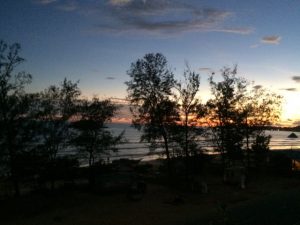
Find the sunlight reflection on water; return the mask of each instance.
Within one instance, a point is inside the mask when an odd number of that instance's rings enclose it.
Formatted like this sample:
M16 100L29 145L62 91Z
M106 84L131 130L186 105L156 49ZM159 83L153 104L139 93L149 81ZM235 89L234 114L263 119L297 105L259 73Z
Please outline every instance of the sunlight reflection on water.
M163 149L159 148L153 152L149 151L149 145L146 143L141 143L139 142L141 134L142 133L132 127L128 124L118 124L114 123L109 125L109 129L113 131L116 135L120 133L124 130L126 131L124 135L128 142L118 146L120 150L116 153L112 153L111 157L116 158L142 158L146 160L156 159L162 156L161 152L163 152ZM292 139L287 136L292 132L288 131L266 131L266 134L272 136L270 144L270 150L291 150L300 149L300 138ZM211 152L213 148L212 146L213 144L207 141L198 142L203 148ZM300 132L293 132L298 136L300 136Z

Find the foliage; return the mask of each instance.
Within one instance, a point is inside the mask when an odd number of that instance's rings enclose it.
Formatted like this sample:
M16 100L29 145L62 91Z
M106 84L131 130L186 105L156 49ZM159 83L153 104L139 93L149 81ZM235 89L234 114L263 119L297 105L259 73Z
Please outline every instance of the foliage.
M111 119L115 114L118 108L109 100L105 100L101 101L97 98L93 98L92 101L84 100L81 101L78 107L78 118L72 123L72 127L78 132L73 139L73 144L78 147L81 152L88 156L90 172L89 175L89 180L91 187L94 183L95 179L95 175L93 166L95 165L95 159L101 160L104 154L109 155L111 150L116 151L115 146L122 141L124 132L115 137L110 131L106 129L105 124L111 121Z
M255 127L256 130L263 130L265 126L271 125L277 122L281 114L282 96L279 95L271 91L261 87L254 86L250 94L249 103L247 106L249 112L248 115L248 122L249 126Z
M255 165L256 167L260 167L261 165L265 166L269 151L269 144L271 139L271 135L267 135L263 132L264 133L260 132L257 134L256 135L253 139L251 147L251 149L254 154ZM250 154L250 150L248 150L247 153ZM248 162L248 166L250 167L250 162ZM256 133L258 132L253 132Z
M267 126L274 124L278 121L281 113L282 96L268 90L259 86L254 86L248 95L247 100L243 107L243 123L246 142L247 158L247 162L248 168L250 165L250 156L251 150L255 153L256 164L264 160L269 149L269 145L271 136L265 134L265 130ZM250 149L250 141L252 142Z
M252 149L253 151L259 154L262 153L266 153L269 149L269 145L271 137L271 135L266 135L268 136L262 135L257 135L254 141L253 140Z
M44 90L39 96L39 102L37 112L37 117L40 122L40 127L42 143L38 146L44 150L48 156L50 161L54 161L57 157L57 153L65 147L68 143L70 137L69 126L69 120L75 115L76 111L76 104L78 100L80 93L78 86L78 82L72 83L74 82L64 79L64 81L58 86L53 85Z
M277 121L280 115L281 97L265 89L256 86L256 87L249 91L249 83L243 78L236 77L237 71L236 66L234 69L224 68L222 72L223 81L218 82L214 81L214 74L209 79L213 98L207 102L208 111L208 122L212 128L214 139L217 144L219 149L224 157L225 152L230 159L241 159L244 155L243 150L245 146L244 143L246 140L246 148L249 153L249 143L251 139L253 142L253 148L259 148L267 150L270 139L270 137L265 135L265 127Z
M39 93L38 98L36 101L36 108L35 117L39 123L40 139L37 146L40 150L46 156L47 160L46 162L48 173L54 173L56 169L57 159L58 152L62 153L66 148L70 139L71 131L70 133L69 120L76 114L76 104L80 95L80 91L78 87L78 82L74 82L64 79L62 83L58 86L52 85L44 90L43 92ZM53 179L51 181L51 188L54 188L54 176L48 176Z
M177 125L175 129L172 129L172 139L179 147L176 153L182 156L185 156L185 174L187 180L191 167L190 156L199 154L199 147L197 143L199 136L203 134L203 129L198 126L198 119L197 112L199 112L203 106L197 96L199 92L200 86L200 75L192 71L191 70L188 65L183 75L184 79L183 81L177 81L175 87L177 91L176 101L178 102L178 107L180 115L180 121Z
M154 54L150 53L145 55L144 57L131 64L131 69L127 72L131 79L130 81L126 82L128 95L131 105L131 110L133 117L132 122L136 128L143 131L143 134L141 140L146 140L153 144L150 146L157 146L157 141L164 140L164 146L168 161L169 163L170 155L169 148L170 128L174 126L179 119L179 114L177 108L177 104L173 99L172 89L174 88L175 82L173 74L168 68L166 59L161 53ZM170 171L170 164L169 166L169 173Z
M208 122L212 129L213 135L215 141L218 146L218 149L221 153L224 161L225 153L231 158L240 158L244 139L242 123L243 119L242 114L241 107L245 101L247 83L244 79L236 77L237 71L236 67L232 69L226 67L221 71L222 75L223 81L217 82L214 79L214 73L210 76L209 80L211 88L212 98L207 102L208 116Z
M103 154L109 154L109 150L118 150L114 147L122 141L123 136L123 132L117 136L115 136L105 127L106 123L110 122L112 117L114 116L118 108L109 100L105 100L101 101L97 98L93 98L92 101L82 100L78 108L78 118L73 122L72 127L76 129L78 133L73 139L73 143L84 153L88 154L90 168L95 162L95 157L98 157L100 159Z
M177 142L184 151L185 156L187 157L196 152L197 145L196 141L197 137L201 134L202 129L197 128L197 122L198 118L196 114L202 106L199 99L195 96L199 93L200 83L200 75L190 70L190 69L187 65L187 69L184 72L184 81L178 82L176 84L176 88L178 91L177 102L179 102L179 108L181 117L181 122L179 128L175 132L174 140Z
M31 75L24 72L16 72L17 66L25 60L19 56L21 46L16 43L9 46L3 41L0 41L0 115L0 148L0 157L6 162L13 181L16 195L19 195L19 180L17 172L17 161L16 159L18 154L26 149L28 142L30 142L33 137L31 135L31 125L29 117L29 110L31 106L33 96L25 93L25 88L31 81Z

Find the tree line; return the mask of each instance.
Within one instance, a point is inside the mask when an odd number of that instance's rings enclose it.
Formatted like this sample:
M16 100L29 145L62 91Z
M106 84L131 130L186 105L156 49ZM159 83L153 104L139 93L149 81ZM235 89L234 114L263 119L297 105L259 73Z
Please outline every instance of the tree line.
M78 83L65 79L58 85L53 85L38 93L29 93L25 90L31 82L32 78L30 74L23 72L16 72L17 68L24 60L20 55L20 44L13 44L9 46L2 40L0 43L0 106L0 148L1 170L2 176L9 177L13 184L16 196L20 194L20 182L25 177L36 175L46 174L50 180L52 189L54 188L55 176L59 173L63 173L65 168L59 168L60 164L68 164L79 167L76 157L72 157L65 154L68 147L76 147L79 154L87 157L90 170L89 182L93 184L93 166L99 159L99 152L111 150L117 143L121 142L123 135L114 136L104 125L110 121L119 108L109 100L101 100L95 97L91 100L85 100L80 98L81 94Z
M200 75L193 71L187 66L183 76L183 81L175 81L173 72L169 68L166 59L162 54L147 54L142 58L131 64L128 74L132 80L126 82L133 118L133 125L143 133L142 139L151 143L154 149L162 139L166 155L169 174L172 174L171 162L170 145L174 142L178 143L186 164L186 176L189 172L189 158L202 152L196 142L200 135L211 138L216 146L215 150L221 154L223 169L238 162L250 167L250 154L254 152L258 159L263 158L268 150L271 137L265 133L266 127L278 121L281 111L282 97L260 86L255 86L245 79L237 76L237 67L231 68L222 68L220 77L216 77L215 73L211 74L208 79L211 91L211 98L205 103L201 103L200 88Z
M146 141L150 143L150 150L161 146L165 151L168 173L172 175L172 158L181 157L185 163L185 173L187 178L191 171L190 164L191 158L200 154L201 150L197 144L199 136L212 138L216 146L216 151L220 152L224 168L237 161L242 162L250 167L250 154L264 155L268 150L268 145L271 137L265 134L265 128L278 120L280 113L281 97L265 89L251 85L248 81L237 76L237 68L223 68L221 72L221 80L218 82L214 73L210 75L209 82L211 89L211 99L205 103L201 103L200 92L200 75L186 66L183 76L183 80L176 80L169 66L166 57L159 53L150 53L132 63L128 71L129 79L126 83L132 118L132 125L142 132L141 141ZM91 186L95 181L95 174L94 165L101 160L101 154L112 150L117 151L116 145L125 141L122 133L116 136L109 131L105 126L116 115L119 106L112 103L109 99L101 100L95 97L91 100L82 99L78 83L65 79L59 85L52 85L40 92L30 94L27 89L32 80L32 76L25 72L18 72L17 67L25 61L20 55L21 48L19 44L8 45L4 41L0 41L0 162L1 176L9 178L13 185L16 195L20 195L20 182L27 176L41 176L46 173L53 190L56 174L68 169L59 166L80 167L77 158L79 154L87 157L89 168L88 179ZM75 156L64 154L70 145L78 150Z

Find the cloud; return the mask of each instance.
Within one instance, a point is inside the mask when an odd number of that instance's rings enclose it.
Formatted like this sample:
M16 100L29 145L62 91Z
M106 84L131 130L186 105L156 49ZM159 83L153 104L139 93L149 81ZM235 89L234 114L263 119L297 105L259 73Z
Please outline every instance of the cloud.
M250 48L257 48L264 44L267 44L276 45L280 44L280 42L282 38L280 36L274 35L270 35L272 36L265 36L261 38L260 43L258 43L250 45Z
M292 79L293 80L298 83L300 83L300 76L293 76Z
M78 1L76 0L33 0L34 3L39 4L46 5L50 5L52 3L56 3L55 6L55 8L59 10L68 12L73 11L74 11L78 10L80 5Z
M88 1L68 0L35 0L46 3L57 1L56 7L60 10L67 11L75 11L80 14L93 19L94 27L88 31L95 33L105 33L109 32L118 33L124 33L159 34L176 35L180 33L191 32L220 32L236 34L247 35L253 32L253 28L244 27L224 26L224 23L228 24L228 20L235 14L225 10L200 6L200 3L186 3L190 1L178 0L106 0L98 1L92 0Z
M252 87L254 88L252 89L258 90L264 87L261 85L256 85Z
M38 3L46 5L56 2L55 7L60 10L69 12L74 11L81 15L87 16L93 19L94 27L88 31L95 33L103 33L107 32L118 33L133 33L164 34L171 35L188 32L218 32L247 35L253 32L254 28L244 27L233 27L229 26L225 27L222 25L229 20L234 14L228 11L214 8L204 7L196 3L193 4L183 0L106 0L98 1L92 0L88 1L70 0L32 0Z
M280 44L281 39L282 39L281 37L276 35L271 35L273 36L265 36L261 39L261 43L267 44L271 44L276 45Z
M107 80L115 80L117 78L110 76L106 77Z
M284 89L279 89L281 90L293 92L297 91L297 89L295 88L282 88Z
M34 0L34 3L45 5L51 4L52 3L57 2L57 0Z
M209 72L210 73L214 71L210 68L208 67L202 67L198 69L199 71L204 72Z
M254 28L223 28L219 29L212 29L211 31L219 32L232 33L237 34L246 35L250 34L254 32Z
M112 18L109 24L102 23L98 25L99 30L113 31L117 32L138 31L154 33L173 33L191 31L218 31L236 33L239 31L232 29L220 28L217 26L232 15L232 13L226 11L209 8L201 8L182 3L181 4L169 1L159 0L144 1L140 0L130 0L118 5L114 4L107 4L109 15Z

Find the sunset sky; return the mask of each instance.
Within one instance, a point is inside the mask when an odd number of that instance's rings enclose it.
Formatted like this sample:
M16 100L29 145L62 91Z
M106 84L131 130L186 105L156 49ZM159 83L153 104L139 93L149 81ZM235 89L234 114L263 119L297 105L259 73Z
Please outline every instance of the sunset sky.
M33 83L30 88L35 91L41 90L52 84L59 83L65 77L74 80L81 80L79 85L85 96L113 97L122 98L126 97L126 87L124 83L128 78L126 71L130 68L130 63L150 52L161 52L167 57L170 66L174 71L176 78L180 79L187 61L192 69L200 73L202 81L201 90L204 99L207 98L208 92L207 76L213 71L217 72L224 66L238 65L239 75L247 79L272 90L285 97L283 117L283 122L298 125L300 118L300 0L253 0L249 1L233 0L184 0L0 0L0 38L9 43L19 42L22 46L22 55L26 60L21 69L25 70L33 75Z

